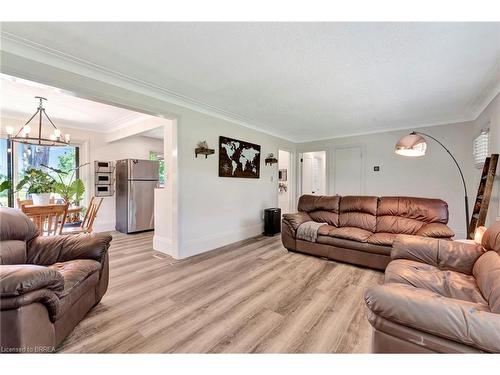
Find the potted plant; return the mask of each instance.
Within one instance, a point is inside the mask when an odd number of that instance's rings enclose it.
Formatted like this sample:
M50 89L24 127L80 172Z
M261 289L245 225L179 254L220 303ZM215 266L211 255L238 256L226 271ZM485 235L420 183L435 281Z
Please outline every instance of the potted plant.
M79 205L83 198L85 191L85 187L83 181L76 177L76 171L90 163L86 163L68 171L64 171L60 169L50 167L42 164L41 165L54 172L55 172L56 177L52 179L54 180L54 191L61 196L65 203L69 203L71 205ZM76 215L76 217L68 218L68 222L72 222L75 223L79 221L79 215Z
M16 191L20 190L27 185L28 186L27 193L32 196L33 204L38 205L45 205L50 203L50 194L55 192L55 180L47 173L39 169L33 168L29 168L25 173L24 177L21 180L16 187Z

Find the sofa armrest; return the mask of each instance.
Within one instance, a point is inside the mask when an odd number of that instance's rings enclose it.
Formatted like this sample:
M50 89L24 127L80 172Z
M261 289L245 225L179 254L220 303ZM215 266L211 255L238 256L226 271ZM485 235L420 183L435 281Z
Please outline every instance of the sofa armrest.
M299 226L305 222L310 221L312 221L312 218L305 212L297 212L299 213L288 214L284 214L283 216L283 220L289 224L290 224L292 228L296 231Z
M455 234L447 225L440 223L430 223L425 225L417 231L416 235L418 236L438 238L448 238L446 239L452 238Z
M112 240L112 236L108 234L99 233L95 234L60 235L58 236L46 237L38 236L28 243L27 252L27 258L29 263L44 265L50 265L55 263L78 259L90 259L102 262Z
M408 285L396 284L384 284L367 289L364 296L366 305L372 313L390 321L441 337L460 342L490 352L500 352L500 315L489 311L488 306L444 297L428 290L420 289Z
M472 269L475 262L484 252L483 246L476 244L472 244L455 241L410 235L397 235L394 241L391 253L391 259L405 259L412 260L432 265L441 269L447 269L456 271L467 274L472 274Z
M54 291L62 291L64 287L64 280L62 275L56 270L47 267L35 265L0 265L0 295L2 298L7 297L16 297L41 289L48 289Z

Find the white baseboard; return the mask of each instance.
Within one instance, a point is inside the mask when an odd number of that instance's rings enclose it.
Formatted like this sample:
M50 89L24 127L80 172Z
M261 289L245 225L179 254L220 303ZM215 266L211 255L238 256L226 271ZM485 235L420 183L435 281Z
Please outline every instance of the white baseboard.
M115 221L109 221L105 222L102 222L94 223L93 231L96 232L104 232L115 231Z
M168 255L173 257L175 259L179 259L179 255L178 250L173 244L171 239L154 234L153 239L153 249L156 251L161 252Z
M222 233L217 233L196 238L188 239L181 244L180 253L181 258L185 258L209 251L239 241L262 234L263 230L263 223L242 228L238 231L230 231Z

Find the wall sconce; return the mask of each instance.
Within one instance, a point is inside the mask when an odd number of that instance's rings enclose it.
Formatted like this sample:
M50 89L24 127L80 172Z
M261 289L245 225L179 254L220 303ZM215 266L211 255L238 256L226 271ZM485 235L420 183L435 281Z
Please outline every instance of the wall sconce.
M265 165L267 165L268 164L272 166L273 164L278 163L278 159L274 157L274 154L272 153L271 152L265 160Z

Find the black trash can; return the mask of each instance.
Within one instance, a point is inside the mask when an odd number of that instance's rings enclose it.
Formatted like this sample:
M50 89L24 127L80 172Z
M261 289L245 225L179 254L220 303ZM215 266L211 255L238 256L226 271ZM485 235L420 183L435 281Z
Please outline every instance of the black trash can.
M272 236L276 234L281 232L281 208L269 208L264 210L264 235L268 236Z

